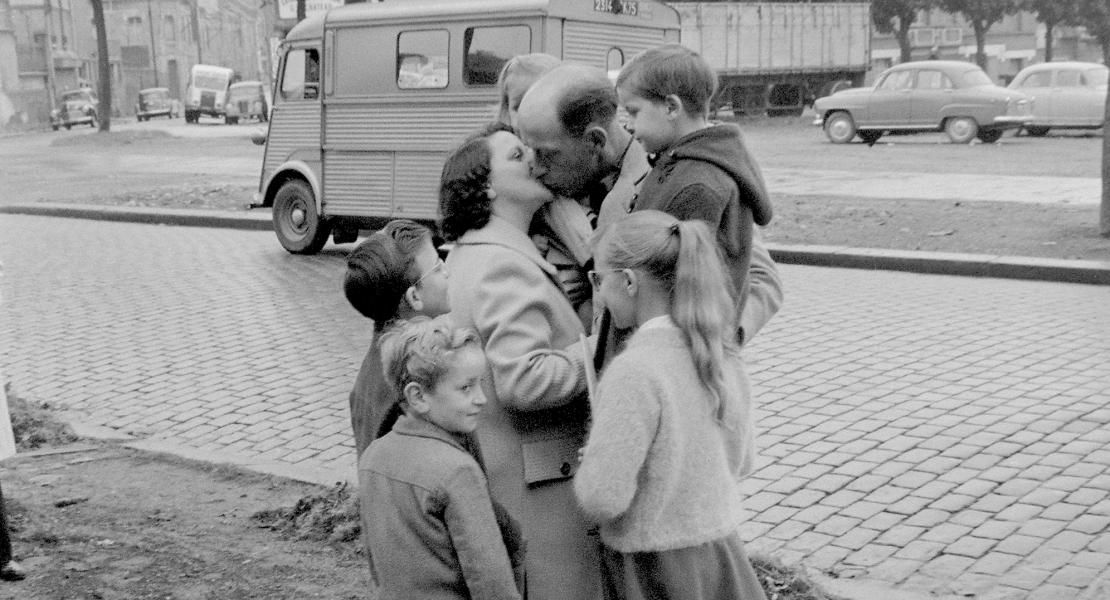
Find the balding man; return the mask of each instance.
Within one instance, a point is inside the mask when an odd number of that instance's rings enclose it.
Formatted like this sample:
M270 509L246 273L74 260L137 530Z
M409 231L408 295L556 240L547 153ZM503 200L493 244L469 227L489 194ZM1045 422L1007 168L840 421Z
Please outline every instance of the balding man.
M540 181L557 194L587 201L598 214L597 229L606 227L628 212L641 181L651 169L646 153L617 119L617 96L612 83L603 70L582 65L566 64L552 70L538 80L523 97L518 112L518 134L535 152L535 172ZM759 229L755 227L748 277L750 288L740 321L739 340L743 343L751 339L774 315L781 305L783 294L777 269L762 241Z

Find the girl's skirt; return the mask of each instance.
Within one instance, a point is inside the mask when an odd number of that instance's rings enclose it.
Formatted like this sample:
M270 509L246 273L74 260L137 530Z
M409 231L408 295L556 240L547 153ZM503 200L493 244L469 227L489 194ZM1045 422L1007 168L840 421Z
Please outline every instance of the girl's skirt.
M603 545L601 550L602 576L605 600L767 600L756 574L745 552L739 534L735 533L726 537L693 547L654 552L621 553Z

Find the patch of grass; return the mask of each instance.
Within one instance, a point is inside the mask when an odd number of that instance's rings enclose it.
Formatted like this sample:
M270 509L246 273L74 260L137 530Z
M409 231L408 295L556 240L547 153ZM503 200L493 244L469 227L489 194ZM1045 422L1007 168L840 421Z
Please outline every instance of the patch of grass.
M304 540L323 541L335 544L350 543L358 541L361 531L358 496L351 493L347 482L341 482L326 491L302 497L293 507L285 507L263 510L255 513L250 517L261 525ZM359 552L362 544L357 544Z
M816 583L810 580L802 570L785 566L778 559L756 555L750 558L768 600L843 600L839 597L831 595L819 588Z
M7 381L4 387L17 449L24 451L50 446L62 445L75 442L79 439L72 429L53 414L52 408L48 403L26 400L18 395Z

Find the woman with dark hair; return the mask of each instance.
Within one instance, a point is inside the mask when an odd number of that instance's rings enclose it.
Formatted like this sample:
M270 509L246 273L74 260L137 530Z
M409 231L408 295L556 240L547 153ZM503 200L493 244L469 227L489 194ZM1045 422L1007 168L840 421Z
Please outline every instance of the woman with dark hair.
M533 214L552 199L551 193L532 176L533 152L503 125L494 125L464 143L447 159L441 179L440 206L442 234L455 245L447 259L449 271L448 298L456 325L478 331L491 369L483 384L490 402L481 415L477 434L493 497L520 521L527 546L525 577L528 598L541 600L558 598L591 600L600 596L597 544L575 504L570 482L577 465L577 451L584 441L588 411L585 377L587 351L579 341L584 327L558 283L555 268L543 259L527 233Z

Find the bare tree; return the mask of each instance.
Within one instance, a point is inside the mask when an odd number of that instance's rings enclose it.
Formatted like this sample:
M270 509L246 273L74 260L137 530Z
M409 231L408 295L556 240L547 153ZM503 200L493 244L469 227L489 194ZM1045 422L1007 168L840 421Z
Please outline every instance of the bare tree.
M990 27L1007 15L1015 13L1019 10L1019 0L940 0L940 6L949 12L961 14L972 26L975 35L977 48L976 55L976 62L982 68L986 69L985 40Z
M1085 27L1090 35L1096 38L1101 45L1104 64L1110 65L1110 4L1105 0L1080 0L1077 9L1077 22ZM1102 194L1100 210L1100 235L1104 237L1110 237L1110 135L1106 135L1104 127L1102 154ZM1104 111L1104 123L1110 122L1110 96L1108 94Z
M99 122L99 132L110 132L112 108L112 95L111 76L106 29L103 5L103 0L90 0L93 11L93 19L97 40L97 64L98 76L97 93L98 97L97 118Z
M298 22L303 21L306 17L306 0L298 0L296 5L297 9L297 13L296 17Z
M871 12L873 24L878 31L885 34L894 34L900 46L901 56L900 62L907 62L912 59L909 32L920 11L927 10L936 6L936 0L873 0Z
M1036 13L1038 21L1045 25L1044 52L1044 62L1052 62L1054 54L1054 30L1059 25L1072 25L1076 24L1078 4L1077 0L1022 0L1021 9Z

